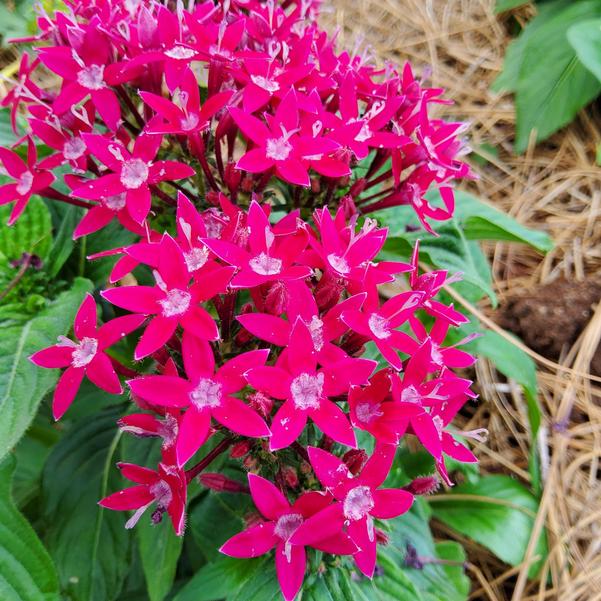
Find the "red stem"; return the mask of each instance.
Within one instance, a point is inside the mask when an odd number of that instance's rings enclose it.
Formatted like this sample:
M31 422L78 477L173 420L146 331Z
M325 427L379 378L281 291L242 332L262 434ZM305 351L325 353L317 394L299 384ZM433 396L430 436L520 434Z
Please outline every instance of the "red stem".
M220 455L226 451L233 442L233 438L225 438L211 451L193 467L186 471L186 477L188 483L207 467Z

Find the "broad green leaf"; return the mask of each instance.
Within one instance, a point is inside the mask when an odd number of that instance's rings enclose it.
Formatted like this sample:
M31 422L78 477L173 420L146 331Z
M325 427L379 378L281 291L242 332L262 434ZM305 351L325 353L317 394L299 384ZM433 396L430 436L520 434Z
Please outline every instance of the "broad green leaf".
M492 331L485 331L482 335L466 348L478 355L487 357L501 373L519 383L523 388L527 404L532 440L535 440L540 425L542 413L537 399L538 392L535 363L527 354L500 335Z
M530 0L496 0L495 7L495 13L500 13L505 12L510 10L530 3Z
M37 255L43 259L47 258L52 242L52 226L50 213L44 201L39 196L32 196L24 212L16 223L10 227L5 226L12 209L11 205L0 206L0 252L10 260L19 259L24 252Z
M79 278L74 281L72 289L63 293L35 317L21 326L4 327L0 340L0 408L2 415L0 422L0 458L4 456L16 443L30 424L41 400L57 380L58 370L42 369L32 364L28 358L31 354L56 342L57 336L66 334L71 326L76 311L85 293L91 290L90 281Z
M447 270L452 274L459 272L463 274L463 281L464 287L460 290L471 300L479 300L484 294L489 296L496 305L496 296L492 288L492 277L488 263L477 242L467 239L456 222L450 220L437 228L438 237L424 237L423 232L412 232L396 237L388 238L384 248L384 256L391 259L406 258L410 256L416 241L420 238L420 258L434 267Z
M10 491L15 462L14 457L7 457L0 464L0 600L5 601L59 601L58 578L50 557L31 526L15 506L12 500Z
M437 559L446 557L438 555L429 527L430 509L423 499L418 498L409 512L388 522L389 544L379 548L379 562L386 562L383 576L374 578L372 582L376 591L385 590L389 587L398 592L400 585L404 586L407 578L419 595L414 599L426 601L466 601L469 588L469 580L464 573L463 562L465 557L461 548L454 549L459 559L457 566L446 566L436 563ZM420 568L404 566L408 546L414 547L424 566ZM375 591L369 598L379 598ZM402 577L395 572L395 568L403 573Z
M601 19L595 19L578 23L570 27L567 34L568 40L576 52L579 60L597 79L601 81Z
M511 565L518 565L523 561L538 507L538 500L521 483L505 475L492 475L481 478L477 483L465 483L455 487L443 497L429 499L434 516L458 532L471 538L490 550L503 561ZM546 537L542 535L537 545L535 554L540 559L530 567L529 573L532 578L537 574L547 553Z
M493 83L491 87L492 91L497 92L505 91L514 93L517 87L520 70L524 56L526 46L530 38L542 27L549 21L566 8L574 4L572 0L555 0L541 5L537 4L538 12L537 16L529 22L517 38L510 43L507 48L502 71Z
M213 562L207 564L197 572L189 582L178 592L173 601L218 601L225 599L229 601L242 588L254 578L257 573L275 574L272 557L267 555L254 559L238 559L223 556ZM274 581L270 590L275 594L278 589ZM253 597L246 597L246 599L253 599Z
M118 447L120 434L115 421L123 414L123 407L111 407L76 423L54 448L45 466L43 477L44 516L47 546L57 566L62 588L68 598L77 601L111 601L118 596L128 570L129 559L130 533L123 527L128 515L101 508L97 503L103 497L126 486L114 465L119 458Z
M581 109L598 96L601 91L601 82L579 61L575 51L567 40L566 32L571 26L583 20L601 16L601 0L584 0L572 4L554 16L529 37L523 51L524 55L519 71L516 93L516 109L517 119L515 149L518 153L524 152L527 147L532 129L536 129L537 141L543 140L572 120Z
M49 253L46 270L51 277L56 276L63 266L73 251L74 243L72 236L76 226L83 215L83 209L72 205L64 205L61 203L53 201L49 201L53 216L53 221L55 229L54 241Z
M458 221L465 234L466 238L474 240L501 240L525 243L542 252L547 252L553 248L553 240L544 232L526 227L504 212L466 192L457 190L455 194L456 202L454 219Z

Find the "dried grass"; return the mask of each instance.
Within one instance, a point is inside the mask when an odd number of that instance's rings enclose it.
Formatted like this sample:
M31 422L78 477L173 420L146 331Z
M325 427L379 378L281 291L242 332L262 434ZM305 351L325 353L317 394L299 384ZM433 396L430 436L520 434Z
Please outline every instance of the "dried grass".
M521 245L496 244L489 247L496 287L501 302L519 293L531 291L562 276L574 282L601 273L601 173L594 161L595 147L600 138L598 113L593 107L582 113L575 123L539 146L532 145L523 157L512 154L515 119L511 96L491 93L490 84L500 72L508 38L507 17L499 18L493 14L494 0L333 0L334 10L323 18L332 29L338 26L340 47L370 46L378 59L409 60L420 73L431 68L433 85L445 87L456 104L443 110L454 117L472 122L470 136L475 149L486 143L499 149L499 156L487 156L489 164L475 167L481 178L469 188L525 224L548 231L557 245L545 258ZM482 400L462 428L488 427L491 435L487 443L476 447L484 473L508 473L528 485L528 448L537 444L542 458L544 489L530 545L522 565L510 569L482 547L437 524L440 537L454 537L465 544L470 561L468 570L473 583L470 599L525 601L593 601L601 598L601 484L598 477L601 454L601 379L590 375L590 363L601 336L601 304L579 338L557 363L526 349L539 365L540 400L545 420L536 441L531 440L524 399L515 383L503 381L488 361L480 360L476 372ZM528 581L527 571L534 558L534 543L544 527L549 535L550 553L539 579ZM473 309L490 327L495 327L490 307L483 305ZM533 14L532 6L513 13L513 17L523 22Z

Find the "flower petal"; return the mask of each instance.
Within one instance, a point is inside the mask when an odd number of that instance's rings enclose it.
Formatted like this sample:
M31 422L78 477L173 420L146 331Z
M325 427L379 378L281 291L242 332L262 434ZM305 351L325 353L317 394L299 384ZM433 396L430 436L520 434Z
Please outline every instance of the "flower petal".
M281 590L285 601L292 601L299 591L302 585L306 569L306 553L304 547L282 542L276 546L275 557L276 571Z
M183 466L198 450L208 437L210 426L210 411L198 411L196 408L192 407L186 411L179 425L176 446L176 456L178 465Z
M266 522L250 528L232 537L220 548L220 552L231 557L246 558L258 557L268 552L277 544L280 539L274 533L274 529L275 525L271 522Z
M290 507L286 498L280 490L270 481L256 474L248 473L248 481L252 498L255 505L262 515L269 520L275 521L283 514L289 512Z
M212 410L213 417L223 425L234 432L245 436L257 438L266 437L270 436L270 431L264 420L252 409L241 400L235 397L224 397L221 402L221 406L217 407Z
M59 379L55 389L52 408L54 419L58 420L62 417L73 401L77 393L83 379L85 371L85 368L77 368L70 365L65 371Z
M380 489L373 492L374 507L370 513L373 516L379 519L389 519L394 518L405 513L410 509L414 499L413 495L406 491L398 489Z

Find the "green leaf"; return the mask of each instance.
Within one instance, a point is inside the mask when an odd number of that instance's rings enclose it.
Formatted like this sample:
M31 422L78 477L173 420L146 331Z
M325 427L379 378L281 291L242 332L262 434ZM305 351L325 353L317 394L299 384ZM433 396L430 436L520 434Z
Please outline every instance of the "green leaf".
M520 66L516 92L516 105L517 121L515 147L516 152L520 153L526 150L532 129L536 129L537 141L543 140L572 120L581 109L598 96L601 91L601 83L579 61L575 51L567 40L566 31L574 24L586 19L597 17L601 14L601 2L597 0L590 0L573 3L557 14L530 36L523 50L524 56Z
M465 574L463 566L465 555L460 546L454 550L458 559L458 565L446 566L436 563L436 559L446 559L446 557L438 554L438 550L433 540L429 525L430 509L423 499L418 498L409 512L387 523L390 528L388 535L390 539L389 544L379 549L379 563L384 566L384 574L380 577L375 577L372 581L376 591L391 589L398 592L400 586L407 587L407 579L419 595L407 599L429 601L466 601L469 588L469 580ZM423 568L404 567L408 544L414 548L423 562ZM379 598L375 593L368 598ZM402 572L402 576L396 572Z
M11 112L9 108L0 108L0 146L9 147L18 140L18 136L13 132L11 121ZM19 133L22 133L24 127L27 123L21 114L17 114L16 122Z
M51 277L56 276L71 254L75 243L72 238L73 232L83 214L83 209L72 205L65 205L50 200L53 214L53 221L56 229L53 244L50 250L46 270Z
M255 559L238 559L223 556L201 568L185 586L178 592L173 601L217 601L224 599L231 601L240 589L252 581L260 573L276 576L273 566L273 559L269 554ZM274 579L267 592L277 599L276 591L279 595L279 589ZM251 596L247 596L246 599L256 599Z
M437 227L438 237L423 237L423 232L413 232L387 239L384 249L385 258L398 259L399 257L408 258L417 240L420 239L420 258L434 267L448 270L452 274L460 272L463 274L463 287L462 292L471 300L479 300L483 294L487 294L496 305L496 296L492 288L492 277L487 260L476 241L468 240L455 221L449 221Z
M446 496L438 498L433 497L430 501L434 517L438 519L460 533L469 537L490 550L503 561L513 566L518 565L523 561L538 507L538 501L522 484L505 475L492 475L481 478L477 483L464 483L453 488ZM529 574L532 578L537 574L547 554L546 538L543 534L537 544L535 555L540 558L530 567Z
M25 211L14 225L10 227L3 226L8 220L12 208L11 204L0 206L0 231L0 253L4 254L9 260L19 259L24 252L37 255L43 259L47 258L52 242L52 228L50 212L42 199L38 196L33 196L30 200Z
M519 383L523 388L527 404L532 440L534 441L540 426L542 413L538 401L538 389L536 375L536 366L531 357L502 336L489 330L484 332L482 336L474 341L467 349L472 350L478 355L487 357L501 373Z
M502 73L496 78L491 87L492 91L497 92L505 91L510 92L515 92L518 82L520 69L522 64L527 43L532 36L542 27L567 7L573 5L573 0L554 0L556 1L546 3L538 7L538 15L528 23L519 36L508 45L504 61Z
M456 204L454 218L458 221L465 234L466 238L474 240L501 240L528 244L541 252L549 252L554 246L552 239L546 233L526 227L518 222L512 217L489 204L466 192L458 190L455 193Z
M15 506L11 498L10 489L15 463L14 458L8 456L0 465L0 598L4 601L59 601L58 579L51 559L31 526Z
M42 369L30 363L29 356L38 350L54 344L58 335L65 335L71 326L76 311L85 293L91 289L90 281L79 278L74 281L72 289L63 293L37 316L22 326L5 327L0 338L0 408L3 416L0 422L0 459L15 445L29 425L41 400L57 380L58 375L57 370Z
M124 527L126 517L124 513L103 509L96 502L110 493L125 486L114 465L118 458L118 446L120 434L115 422L123 414L123 407L112 407L74 424L53 450L44 469L43 482L44 520L47 528L46 541L50 552L56 563L62 587L67 596L75 601L110 601L118 596L128 570L129 558L130 534Z
M601 19L595 19L578 23L569 28L567 35L568 40L576 52L579 59L586 68L601 82Z
M530 0L497 0L495 4L495 8L494 10L496 14L504 12L530 3Z

